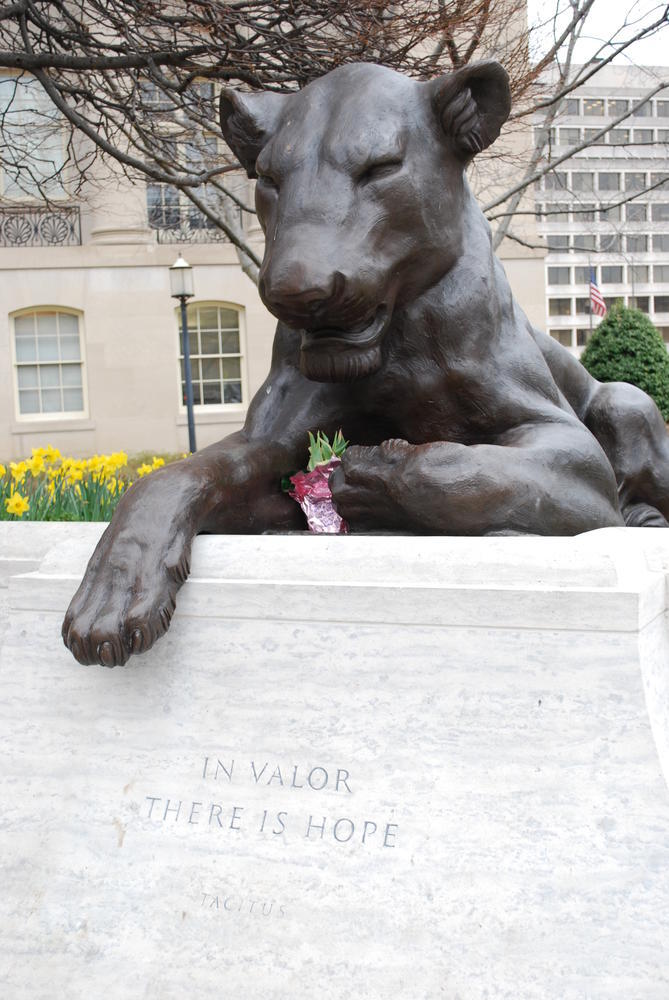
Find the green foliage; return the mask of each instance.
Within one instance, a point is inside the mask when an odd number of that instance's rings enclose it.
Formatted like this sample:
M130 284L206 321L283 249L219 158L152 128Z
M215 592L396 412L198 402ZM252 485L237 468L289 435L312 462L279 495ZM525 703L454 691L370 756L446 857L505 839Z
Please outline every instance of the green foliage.
M318 431L316 437L309 431L309 462L307 467L307 471L312 471L319 465L329 463L334 457L341 458L348 444L344 437L340 428L335 435L331 444L325 433Z
M591 375L602 382L621 381L636 385L653 398L665 420L669 420L669 355L660 334L646 315L638 310L628 308L617 302L611 309L593 334L580 360Z

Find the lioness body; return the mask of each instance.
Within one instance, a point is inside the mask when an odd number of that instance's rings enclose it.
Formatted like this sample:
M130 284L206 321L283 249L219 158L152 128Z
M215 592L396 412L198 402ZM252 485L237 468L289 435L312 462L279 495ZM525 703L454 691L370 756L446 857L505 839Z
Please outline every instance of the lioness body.
M281 476L305 464L307 432L342 430L353 444L331 481L337 507L353 528L458 534L568 534L625 522L663 525L669 513L669 447L660 415L648 397L631 387L599 386L566 351L532 327L514 301L502 269L492 253L489 228L466 185L462 170L473 154L493 141L510 107L505 75L497 64L481 64L425 85L375 66L345 66L294 95L225 95L222 102L223 133L252 176L258 176L257 207L267 237L259 291L279 321L270 374L251 404L244 430L137 484L124 496L66 616L62 634L78 660L113 665L149 647L169 624L178 588L187 576L191 541L198 531L261 531L302 527L300 508L279 490Z

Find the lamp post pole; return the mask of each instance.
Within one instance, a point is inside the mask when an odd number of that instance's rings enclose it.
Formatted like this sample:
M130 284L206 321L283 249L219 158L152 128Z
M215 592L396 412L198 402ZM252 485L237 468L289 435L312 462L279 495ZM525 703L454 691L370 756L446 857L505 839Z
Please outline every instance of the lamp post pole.
M192 454L196 451L192 374L188 325L187 316L187 300L194 295L192 269L180 254L178 259L170 269L171 296L179 299L181 308L181 325L184 360L184 368L186 395L186 403L188 426L189 449Z

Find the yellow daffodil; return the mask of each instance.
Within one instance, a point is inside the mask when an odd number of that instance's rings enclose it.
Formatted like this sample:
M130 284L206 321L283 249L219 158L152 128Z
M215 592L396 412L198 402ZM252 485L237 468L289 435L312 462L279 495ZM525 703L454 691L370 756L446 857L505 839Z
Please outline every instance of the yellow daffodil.
M0 464L0 478L4 476L6 473L6 468L1 462Z
M10 466L12 478L16 483L21 483L25 477L27 470L27 465L25 461L17 463L11 461Z
M40 449L44 452L42 456L46 464L53 464L61 458L61 454L59 450L52 445L48 445L45 449Z
M138 467L137 472L140 477L150 474L153 470L152 466L145 463Z
M8 513L18 516L22 516L29 508L29 503L26 498L20 494L15 492L10 497L5 500L6 509Z
M41 456L33 454L32 458L26 460L24 464L26 465L27 469L34 478L44 471L44 460Z
M152 462L152 468L155 470L160 468L166 464L163 458L154 456Z

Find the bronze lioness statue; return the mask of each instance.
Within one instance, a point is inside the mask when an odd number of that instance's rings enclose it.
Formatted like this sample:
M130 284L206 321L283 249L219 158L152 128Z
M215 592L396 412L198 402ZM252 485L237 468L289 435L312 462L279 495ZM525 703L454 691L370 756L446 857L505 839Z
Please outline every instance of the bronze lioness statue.
M63 624L63 638L78 661L113 666L150 647L169 626L177 591L188 575L192 539L201 531L249 533L303 528L301 510L279 487L282 476L305 464L307 431L333 433L340 427L352 443L330 481L336 505L353 530L475 535L522 534L568 535L617 524L666 526L669 515L669 444L662 416L647 395L628 384L598 384L556 341L533 329L512 296L501 266L493 255L489 227L468 188L463 171L473 156L494 142L511 109L508 77L499 63L474 64L429 82L419 82L370 63L343 66L293 94L224 92L221 101L221 130L256 185L256 203L266 239L259 294L278 322L270 373L251 403L244 430L136 483L124 497L93 555Z

